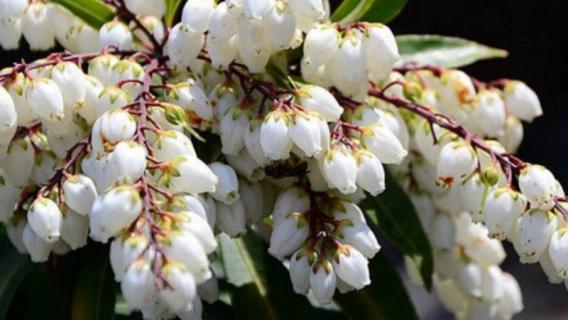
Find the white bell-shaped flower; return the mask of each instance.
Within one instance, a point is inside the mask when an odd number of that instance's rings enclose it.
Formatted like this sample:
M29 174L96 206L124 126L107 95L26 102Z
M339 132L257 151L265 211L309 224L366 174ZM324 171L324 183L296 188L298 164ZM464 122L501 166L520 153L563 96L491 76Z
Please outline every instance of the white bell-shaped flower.
M138 190L130 186L120 186L111 189L96 199L89 214L90 222L90 235L94 240L106 243L110 237L114 236L134 222L143 210L143 204Z
M320 20L324 18L326 14L325 8L324 1L320 0L290 0L289 3L297 14L301 16L317 20Z
M289 134L294 144L304 152L307 157L317 157L329 148L329 139L330 135L329 128L326 122L325 122L318 113L297 112L293 114L292 124L289 129Z
M192 30L181 23L176 24L170 32L167 43L166 48L172 64L179 68L184 68L190 65L193 59L197 57L203 47L205 41L205 37L203 33ZM207 0L197 0L200 1L209 1ZM195 2L193 1L189 1L188 3Z
M215 162L208 165L213 173L217 176L219 182L218 183L215 191L210 195L216 200L224 203L230 205L239 199L239 186L236 173L231 167L219 162Z
M127 9L134 13L138 15L147 16L154 16L160 18L165 14L166 10L166 1L162 0L125 0L124 3Z
M0 14L0 23L7 23L15 19L19 18L23 15L28 4L27 0L2 0L0 3L0 7L2 8L2 12Z
M337 121L343 112L343 108L339 104L333 95L327 90L321 87L313 85L305 85L297 90L296 95L299 101L298 102L304 109L321 114L326 121L331 122Z
M343 245L338 248L336 259L332 260L335 272L340 279L356 289L360 289L370 284L371 282L369 271L367 258L356 249L348 245Z
M104 24L100 29L99 34L99 45L101 49L102 49L108 46L114 46L121 50L132 50L133 44L133 36L127 25L117 20L113 20Z
M301 213L289 213L284 219L274 224L274 228L270 240L270 245L268 250L270 254L279 259L282 259L298 250L307 238L309 233L309 230L307 222Z
M442 187L448 189L461 182L474 171L477 165L477 156L474 150L468 143L460 141L455 142L450 142L443 147L440 153L437 169L437 182Z
M208 30L210 21L213 14L215 10L215 0L192 0L186 2L182 12L182 22L186 28L188 28L198 33L202 33Z
M68 177L63 184L63 191L65 204L77 214L85 216L89 213L97 196L97 193L95 185L92 179L87 176L78 174Z
M173 171L171 178L171 184L170 189L175 192L201 193L206 192L214 192L218 183L218 179L208 166L199 159L189 155L181 155L168 162L168 168Z
M69 246L73 250L83 247L87 244L89 223L88 219L83 215L77 213L72 210L67 209L64 213L61 224L61 239L65 241Z
M305 250L300 250L295 252L290 259L289 272L290 270L290 276L294 291L299 294L307 294L310 287L309 278L310 280L311 267L309 259L308 254Z
M488 136L502 136L505 129L506 115L506 110L504 102L502 98L497 91L491 90L483 90L478 93L475 105L475 110L473 113L473 118L477 127L481 129L482 133Z
M485 224L489 230L490 236L500 240L504 240L513 228L517 220L523 212L526 206L526 200L523 195L508 188L499 188L489 192L485 201L484 212L484 220Z
M568 238L567 233L568 229L563 228L554 232L551 238L550 243L548 248L548 252L551 260L559 276L563 279L568 279Z
M234 36L228 39L223 39L209 36L207 40L207 49L209 56L211 60L211 64L215 69L222 70L226 70L232 62L236 59L238 51L238 44L239 46L238 36Z
M26 91L26 99L31 109L42 118L48 120L61 120L64 116L64 103L62 93L60 89L54 81L44 78L35 78L30 81Z
M355 157L356 157L358 166L356 182L358 186L372 195L375 196L381 193L385 190L385 174L383 166L378 158L370 152L363 150L359 150Z
M208 34L208 41L212 38L226 41L233 37L236 33L238 29L237 18L238 20L238 15L231 11L229 8L228 2L223 2L218 4L213 13L210 20Z
M54 243L59 239L61 228L62 214L57 204L51 199L40 196L32 203L28 211L27 218L30 228L43 240L49 243Z
M264 121L261 125L260 130L260 145L266 157L272 160L279 160L288 158L293 145L289 132L290 118L288 114L278 110L270 112L266 115Z
M110 54L101 54L90 61L88 67L88 74L96 78L105 86L114 85L113 67L121 60L118 57Z
M22 19L22 31L26 40L29 45L31 50L44 50L51 49L55 44L55 37L53 28L49 20L47 6L43 3L39 2L30 4L26 9Z
M190 138L182 133L172 130L168 130L166 131L160 131L155 142L153 143L154 155L157 160L165 162L170 161L179 156L184 155L188 156L191 155L196 156L195 150Z
M231 237L237 237L242 234L246 233L246 217L245 208L242 201L238 200L229 206L224 204L220 202L216 202L216 213L217 215L216 224L219 229Z
M315 267L311 269L309 281L312 292L316 299L320 304L329 304L335 292L337 280L335 272L332 265L329 261L325 260L323 261L317 262Z
M8 148L6 158L3 166L7 181L12 185L18 187L22 187L27 184L34 166L34 151L31 143L28 138L22 138L13 141Z
M264 18L263 23L266 28L266 32L271 40L273 48L276 50L280 50L287 49L289 46L296 33L296 17L291 7L285 2L278 2ZM250 2L260 3L263 2L267 3L271 1L266 1L246 0Z
M239 184L240 198L243 203L247 217L247 219L250 223L255 224L261 222L265 215L267 210L266 209L267 205L265 200L266 196L261 183L252 183L243 180L239 180Z
M124 239L124 238L120 236L116 238L111 242L109 255L110 259L110 262L116 281L121 281L124 275L130 266L134 262L140 258L144 251L148 249L148 245L149 241L147 237L143 235L131 235Z
M340 36L334 25L321 24L310 30L305 39L304 44L304 54L311 62L317 66L324 65L331 61L338 49Z
M226 115L222 118L220 126L220 134L222 145L222 151L224 154L233 155L237 154L244 146L245 142L245 129L246 131L249 123L248 115L237 108L228 111ZM253 155L250 149L249 152Z
M310 207L310 200L308 194L303 190L299 188L293 187L279 194L279 195L275 202L272 214L273 219L275 224L279 224L283 220L292 212L302 212L307 211Z
M27 223L23 229L22 238L23 244L26 250L30 255L32 261L38 263L47 261L52 250L54 245L53 243L49 243L40 238L31 228Z
M2 87L0 87L0 144L5 145L9 144L13 137L16 131L18 122L16 108L14 101L9 93Z
M149 262L141 259L130 265L121 282L121 292L129 308L133 310L141 310L149 301L150 297L156 289L155 290L154 276Z
M181 262L185 264L188 270L194 277L197 284L201 283L210 278L212 274L209 268L209 261L206 253L198 239L191 232L183 232L172 235L169 239L169 245L164 246L162 247L168 257L175 261Z
M145 147L133 141L122 141L117 144L112 152L109 156L107 168L111 173L115 181L122 184L131 184L138 180L144 173L146 169L146 159L147 153Z
M137 124L135 118L127 111L116 108L106 112L94 123L100 122L100 135L104 142L108 142L114 145L120 142L132 139L136 132ZM93 135L95 135L95 130L93 130ZM92 138L94 141L94 136Z
M253 19L260 20L271 12L275 6L275 0L266 0L262 1L250 0L242 0L242 6L243 12L249 19Z
M556 180L551 172L543 166L537 165L529 165L521 171L518 180L520 189L523 194L530 203L533 208L539 208L543 210L550 210L554 205L554 197L556 194Z
M399 59L398 47L394 36L391 30L386 26L378 23L374 23L367 26L364 40L364 44L366 48L367 65L371 76L374 81L380 81L386 79L391 73L393 66Z
M189 79L188 81L177 84L169 93L169 97L171 102L180 106L186 110L195 113L200 118L207 121L211 121L213 118L213 110L208 98L204 91L195 80Z
M550 242L552 235L557 228L558 223L557 218L553 213L539 210L537 208L524 213L519 219L518 219L513 237L513 243L522 263L536 263L547 248Z
M170 263L162 267L162 273L169 285L169 286L160 289L159 293L161 297L173 312L181 310L187 306L188 302L193 301L196 295L197 287L194 279L191 273L181 264L174 263Z
M534 118L541 116L543 112L540 101L535 92L524 83L519 81L508 81L505 86L503 93L506 106L511 113L521 119L530 122L534 120Z
M330 188L337 188L341 193L348 194L354 193L357 189L356 181L357 175L357 163L352 151L347 147L342 145L333 146L326 154L324 154L320 161L320 169L324 178L325 178Z
M503 318L508 319L512 318L515 314L520 312L524 307L523 305L521 291L519 285L515 279L512 275L503 272L500 281L503 290L502 296L497 305L497 314Z
M363 146L369 151L373 153L383 164L400 164L408 153L404 148L398 138L387 128L380 124L375 124L363 128L362 139L361 141Z
M351 30L346 32L332 61L327 65L330 76L334 84L344 95L356 97L366 93L368 84L367 53L363 41L363 36L361 32L357 30Z
M255 73L264 72L266 64L268 63L272 53L272 43L267 33L262 21L248 19L244 14L238 19L239 31L239 51L240 57L245 65L247 66L250 72Z
M368 258L370 259L375 256L375 254L379 252L381 247L378 242L377 238L373 232L366 223L352 219L351 218L352 224L345 226L342 230L343 232L341 236L343 240L342 242L350 245L356 249Z
M182 211L177 214L182 217L181 228L187 231L192 233L200 242L204 249L207 254L211 253L216 250L217 244L212 228L208 224L205 216L205 218L193 212L189 211Z
M52 68L51 79L59 86L65 105L70 106L74 106L75 104L84 100L86 93L86 84L85 84L83 71L75 63L67 62L60 62Z

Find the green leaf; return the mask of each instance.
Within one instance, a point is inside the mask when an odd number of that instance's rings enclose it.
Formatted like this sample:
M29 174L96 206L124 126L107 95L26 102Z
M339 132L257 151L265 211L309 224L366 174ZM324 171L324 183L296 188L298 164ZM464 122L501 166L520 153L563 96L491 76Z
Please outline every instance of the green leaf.
M376 22L387 23L389 22L399 15L407 4L407 0L377 0L372 2L372 5L358 18L362 21Z
M98 0L47 0L50 2L56 3L64 7L86 23L97 30L105 23L113 19L115 15L113 11L106 5L102 2Z
M231 239L224 234L219 236L220 249L226 276L229 283L235 286L232 297L232 303L236 319L319 319L318 315L305 296L294 294L288 271L281 263L267 254L267 248L263 240L250 231L240 239Z
M164 19L165 19L166 26L170 27L172 26L178 11L183 0L166 0L166 11Z
M451 68L456 68L465 66L481 60L497 58L504 58L508 56L508 52L504 50L490 47L480 44L476 42L460 38L437 35L412 35L397 36L397 41L403 62L407 63L412 62L424 65L433 65Z
M115 301L116 299L114 278L108 259L108 246L92 246L90 253L82 258L85 260L75 285L73 299L72 297L71 319L82 320L101 320L114 319L115 313Z
M430 245L414 207L408 196L391 175L387 171L386 180L386 189L382 194L377 197L367 197L360 205L365 211L373 223L378 227L380 231L389 241L394 246L403 253L411 258L417 265L426 287L430 290L432 283L433 264L432 251Z
M0 319L4 319L11 304L12 299L16 290L33 265L27 256L22 255L17 252L15 248L11 245L6 237L2 237L0 240L0 248L1 252L0 259Z
M406 319L404 320L418 319L415 309L409 297L397 272L383 253L380 253L371 260L369 265L372 283L363 289L345 294L336 294L334 299L341 307L348 319L359 320L390 319Z
M344 23L349 23L357 21L380 22L385 23L395 18L400 13L407 3L407 0L344 0L338 8L333 12L331 19L333 21Z

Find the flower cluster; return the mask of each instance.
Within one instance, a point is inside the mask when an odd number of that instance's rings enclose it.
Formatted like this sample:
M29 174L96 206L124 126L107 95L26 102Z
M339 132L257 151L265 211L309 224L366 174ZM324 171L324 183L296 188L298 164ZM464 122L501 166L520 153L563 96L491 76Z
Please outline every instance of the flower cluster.
M308 32L314 24L325 21L329 14L329 3L325 0L268 0L264 1L244 0L225 1L217 4L212 0L187 1L183 9L181 22L173 27L166 48L174 65L181 68L191 66L194 59L200 52L204 44L211 59L212 66L218 69L227 69L235 59L247 66L249 71L255 73L263 72L272 55L287 49L295 48L301 45L303 40L302 32Z
M506 151L515 151L522 139L522 127L520 120L531 121L542 113L538 98L525 84L510 80L500 80L484 84L459 71L429 67L417 68L412 67L400 69L405 75L397 75L393 86L402 86L404 90L388 93L392 89L369 92L372 96L410 112L405 117L411 133L410 154L402 165L395 170L412 197L435 250L437 285L440 296L448 308L461 318L508 318L522 309L519 289L514 279L499 270L498 265L505 256L498 239L512 241L522 263L540 263L552 282L562 282L563 256L560 249L565 215L563 189L552 174L544 167L523 162ZM490 283L496 292L485 292ZM503 298L497 298L496 291L504 292Z
M21 0L0 0L0 44L5 49L17 48L22 33L32 49L47 50L57 42L73 53L55 53L33 63L20 63L0 72L0 221L7 225L7 234L18 250L37 262L86 246L88 239L109 244L111 265L129 309L141 311L145 318L201 319L201 300L216 301L219 287L211 268L217 245L215 234L220 231L232 237L269 227L269 253L287 265L295 293L306 294L310 291L322 305L330 302L335 294L363 288L371 282L368 262L381 248L357 203L366 197L380 195L385 189L385 168L388 164L412 199L434 250L436 290L446 307L462 319L509 319L523 308L517 281L499 268L505 254L499 240L511 240L523 263L540 263L552 282L568 281L568 240L565 223L568 213L563 188L545 167L526 163L509 153L517 149L523 137L522 121L530 121L543 113L537 95L522 82L504 79L483 83L458 70L410 64L394 68L400 57L393 33L385 25L360 22L349 24L329 23L329 5L326 0L188 0L183 8L181 21L170 28L165 27L166 0L104 0L117 16L96 31L59 5ZM292 67L306 82L279 78L277 72L288 72L288 64L275 62L280 52L303 44L303 59ZM202 136L219 136L219 148L207 157L194 148L194 139L203 140ZM409 259L408 266L415 279L420 280L414 266Z
M280 259L288 256L291 281L296 293L305 294L310 290L320 303L325 304L330 302L337 288L341 293L362 288L370 283L368 262L380 249L377 239L368 226L361 210L356 204L346 199L331 196L327 193L314 193L293 186L281 193L277 199L272 213L273 221L273 230L270 241L269 253Z
M344 26L336 24L320 24L311 29L306 36L304 46L304 56L302 62L302 76L309 82L326 87L336 87L345 95L361 100L367 96L368 81L381 82L388 78L394 65L399 59L398 48L394 36L387 26L376 23L374 24L362 22L349 26Z

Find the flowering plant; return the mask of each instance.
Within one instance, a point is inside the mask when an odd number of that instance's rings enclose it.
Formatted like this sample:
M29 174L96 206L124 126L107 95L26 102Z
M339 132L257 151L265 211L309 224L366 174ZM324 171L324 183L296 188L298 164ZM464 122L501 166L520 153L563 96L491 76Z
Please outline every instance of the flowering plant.
M25 304L41 299L50 301L44 312L59 317L106 319L131 314L149 319L253 318L270 319L337 317L376 319L418 318L398 275L380 249L378 233L403 254L409 278L437 294L446 308L460 319L509 319L523 309L521 291L515 279L499 267L506 256L500 241L512 241L522 263L539 263L552 283L568 282L567 199L561 186L548 169L513 156L523 137L522 121L529 122L543 113L537 94L521 81L506 79L480 81L457 69L480 59L504 57L506 52L461 39L438 36L409 35L396 37L384 23L401 10L406 1L345 1L331 14L328 0L45 0L0 0L0 44L4 50L17 49L22 37L32 50L51 51L43 60L16 63L0 72L0 221L4 223L0 268L0 314L27 315L41 311L21 309L13 295L25 297ZM65 51L53 50L57 42Z

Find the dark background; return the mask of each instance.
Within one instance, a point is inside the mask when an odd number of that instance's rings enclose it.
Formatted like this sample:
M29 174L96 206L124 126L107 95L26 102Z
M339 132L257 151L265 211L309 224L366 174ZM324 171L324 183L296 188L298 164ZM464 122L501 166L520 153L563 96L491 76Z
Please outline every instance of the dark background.
M568 186L568 149L566 145L568 130L565 125L568 115L568 1L564 0L528 1L510 0L475 0L445 1L409 0L408 5L401 15L389 24L395 34L416 33L433 33L463 37L493 46L509 50L510 57L503 60L484 61L464 69L478 79L487 80L504 77L520 79L529 84L539 94L546 115L525 126L525 139L520 151L521 157L528 161L541 163L551 169L564 186ZM538 265L522 266L517 263L517 258L513 252L504 265L504 269L514 274L519 281L523 290L525 310L517 319L568 319L568 294L563 285L549 285ZM413 290L421 312L427 319L439 319L448 317L428 296L421 293L419 289ZM0 68L24 58L29 61L43 55L24 50L6 53L0 50Z

